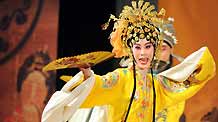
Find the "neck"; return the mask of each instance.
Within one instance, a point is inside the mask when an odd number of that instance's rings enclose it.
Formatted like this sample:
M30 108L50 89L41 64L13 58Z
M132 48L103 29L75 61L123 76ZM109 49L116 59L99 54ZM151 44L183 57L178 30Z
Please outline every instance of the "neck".
M144 76L145 75L148 73L148 69L147 68L145 69L136 68L136 69L140 74Z

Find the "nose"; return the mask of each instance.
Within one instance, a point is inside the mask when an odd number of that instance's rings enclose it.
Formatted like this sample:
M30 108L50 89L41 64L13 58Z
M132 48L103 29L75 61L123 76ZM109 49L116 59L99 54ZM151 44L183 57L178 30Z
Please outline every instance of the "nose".
M140 51L140 55L142 56L145 56L146 55L146 51L143 47Z

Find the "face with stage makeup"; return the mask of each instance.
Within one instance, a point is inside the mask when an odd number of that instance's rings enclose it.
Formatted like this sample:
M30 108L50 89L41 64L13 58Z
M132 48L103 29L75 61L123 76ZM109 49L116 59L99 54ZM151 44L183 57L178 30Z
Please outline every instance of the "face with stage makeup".
M132 50L133 54L136 64L137 68L139 68L141 70L145 70L150 68L151 62L153 58L154 54L154 48L153 44L149 41L148 41L145 39L140 39L139 41L134 43L132 47Z
M167 62L170 60L170 56L172 52L173 49L168 45L170 44L168 44L164 41L161 46L161 51L159 59L160 60Z

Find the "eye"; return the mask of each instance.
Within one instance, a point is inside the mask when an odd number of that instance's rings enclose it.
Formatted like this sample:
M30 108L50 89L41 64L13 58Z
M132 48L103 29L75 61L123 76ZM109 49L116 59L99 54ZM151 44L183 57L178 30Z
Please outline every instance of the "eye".
M136 49L141 49L141 47L137 45L133 47Z
M144 47L147 49L151 48L151 46L153 45L149 44Z
M162 46L161 49L163 51L164 51L168 48L166 46Z
M167 48L162 48L162 51L165 51L166 49Z

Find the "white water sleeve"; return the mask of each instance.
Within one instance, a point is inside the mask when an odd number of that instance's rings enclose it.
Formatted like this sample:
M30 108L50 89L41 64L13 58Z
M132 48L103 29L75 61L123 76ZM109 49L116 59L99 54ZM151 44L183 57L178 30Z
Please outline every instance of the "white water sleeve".
M47 104L44 109L42 115L41 122L65 122L69 120L72 115L73 115L83 102L86 98L90 92L94 85L95 81L95 79L93 71L91 71L92 73L90 77L84 81L72 91L70 91L70 90L74 84L78 82L82 77L83 79L83 74L81 71L75 75L70 81L66 83L60 91L56 91L52 96Z
M207 47L203 47L201 48L195 52L190 55L186 58L179 64L173 67L158 74L158 75L163 76L178 82L182 82L186 80L198 67L198 63Z

